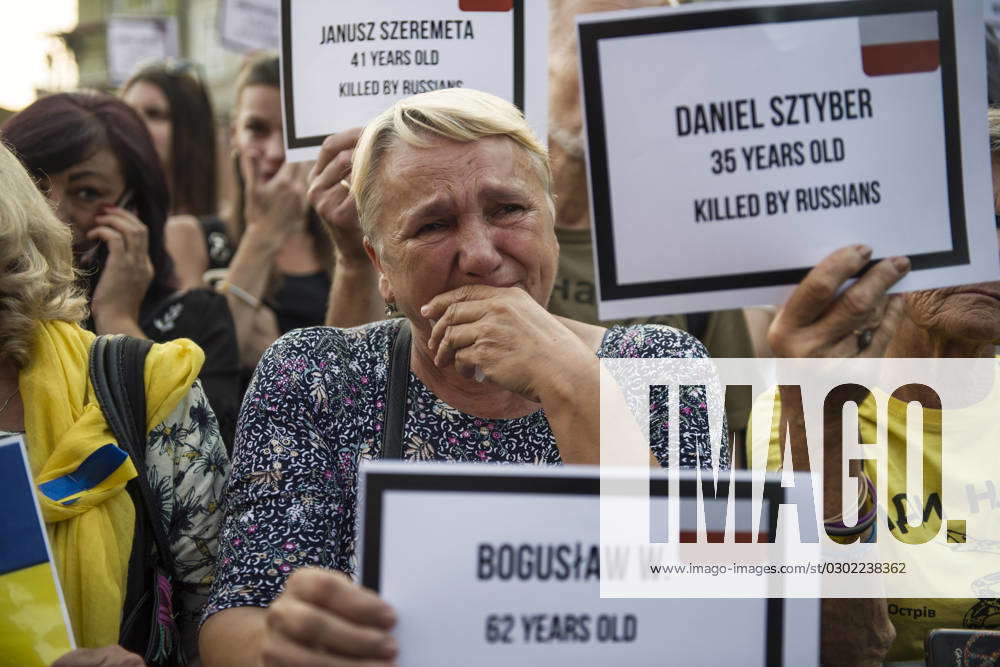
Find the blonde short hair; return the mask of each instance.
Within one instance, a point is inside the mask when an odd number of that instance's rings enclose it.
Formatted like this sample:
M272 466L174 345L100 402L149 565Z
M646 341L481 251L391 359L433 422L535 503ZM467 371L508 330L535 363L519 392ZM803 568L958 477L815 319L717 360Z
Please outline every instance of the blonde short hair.
M990 148L991 154L995 159L1000 158L1000 129L1000 107L995 106L988 109L988 127L990 143Z
M28 364L37 322L44 320L60 320L79 322L87 316L86 298L79 286L73 264L71 229L59 220L22 165L6 146L0 143L0 360L10 360L21 369Z
M375 224L381 200L379 181L382 163L388 148L398 139L416 147L428 147L435 136L459 142L471 142L491 136L507 136L526 151L537 169L539 177L552 204L552 178L547 149L534 134L518 108L499 97L473 89L451 88L418 94L399 101L373 119L365 128L354 150L350 190L355 199L363 232L373 246L379 247L374 236Z

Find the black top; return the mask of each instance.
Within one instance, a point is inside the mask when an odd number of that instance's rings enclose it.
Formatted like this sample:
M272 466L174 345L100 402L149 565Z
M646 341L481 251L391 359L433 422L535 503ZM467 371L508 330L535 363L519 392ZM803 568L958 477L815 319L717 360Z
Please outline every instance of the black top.
M234 249L226 227L221 219L213 215L207 215L197 217L205 238L207 254L209 259L207 269L219 269L228 267L234 253Z
M208 288L198 288L173 295L151 308L143 309L140 326L144 334L155 342L160 343L179 338L189 338L205 352L205 362L199 376L208 399L219 423L219 428L228 452L231 450L241 396L241 372L234 324L224 296Z
M275 312L281 334L294 329L323 325L325 321L327 301L331 283L329 275L325 272L321 271L316 273L303 275L289 275L285 274L280 276L281 283L273 298L266 301L267 305Z

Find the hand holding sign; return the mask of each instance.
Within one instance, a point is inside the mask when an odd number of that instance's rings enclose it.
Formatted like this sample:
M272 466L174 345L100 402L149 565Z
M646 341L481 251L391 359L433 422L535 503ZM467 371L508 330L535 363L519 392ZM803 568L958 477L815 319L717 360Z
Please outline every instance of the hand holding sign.
M323 142L319 155L308 175L308 201L326 224L336 245L339 265L346 260L367 264L368 260L362 244L362 234L356 208L345 180L350 176L353 150L363 129L358 127L328 136Z
M796 288L769 329L768 340L777 356L802 357L882 357L903 315L903 295L888 295L887 291L910 271L910 263L906 256L884 259L870 268L858 281L838 295L841 286L871 259L872 249L866 246L849 246L833 252L812 269ZM896 635L884 601L879 599L825 599L823 603L822 655L825 661L856 665L884 655ZM824 404L823 471L824 500L823 517L840 515L844 481L841 476L841 463L844 456L841 409L848 401L860 406L869 392L863 386L843 383L832 391ZM809 469L810 459L806 446L806 435L801 389L782 385L780 392L782 418L786 426L793 463L798 470ZM857 484L862 484L858 460L849 465ZM866 531L851 540L869 539L870 531Z
M883 11L862 3L813 2L795 5L749 0L739 8L695 4L652 10L578 15L577 20L597 265L599 312L602 319L782 303L810 268L837 247L864 242L880 257L906 255L914 268L892 290L904 291L991 280L999 271L990 225L985 130L980 110L985 107L981 14L973 3L946 0L924 3L901 0ZM676 72L676 62L698 62L698 74Z
M851 246L834 251L808 273L781 310L769 329L768 340L777 357L882 357L894 333L902 313L902 295L889 296L885 292L908 273L910 266L909 259L902 257L885 259L871 267L856 283L838 295L839 288L869 261L872 250L864 246Z
M395 615L392 609L374 593L356 585L341 572L306 567L298 570L289 577L284 591L266 611L265 633L260 645L262 665L323 664L355 664L355 659L366 660L365 665L389 665L397 653L396 641L387 633L395 623Z

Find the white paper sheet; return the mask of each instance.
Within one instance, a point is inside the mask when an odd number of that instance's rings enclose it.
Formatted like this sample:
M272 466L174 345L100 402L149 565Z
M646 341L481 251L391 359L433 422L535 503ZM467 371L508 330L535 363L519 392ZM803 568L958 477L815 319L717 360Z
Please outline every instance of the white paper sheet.
M874 248L874 258L908 255L915 270L894 288L903 291L998 279L1000 273L993 215L987 136L982 4L941 0L935 12L900 2L867 1L851 3L724 2L673 8L579 15L581 58L600 313L602 319L782 303L806 270L838 247L864 243ZM954 14L954 31L944 18Z
M519 104L539 137L544 141L547 133L547 77L548 3L515 0L507 11L469 11L461 7L493 5L497 2L480 0L424 0L418 4L404 0L380 0L361 3L344 0L282 0L282 87L287 159L294 161L313 160L325 135L364 124L397 100L434 89L458 86L483 90Z

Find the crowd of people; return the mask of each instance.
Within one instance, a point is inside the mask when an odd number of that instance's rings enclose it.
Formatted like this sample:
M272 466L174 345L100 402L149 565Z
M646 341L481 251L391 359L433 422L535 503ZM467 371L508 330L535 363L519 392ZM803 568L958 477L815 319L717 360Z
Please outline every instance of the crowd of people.
M327 137L314 164L289 163L284 156L278 56L265 53L248 58L237 80L229 138L232 154L217 160L216 122L208 93L195 68L171 61L142 66L115 95L91 90L43 96L0 127L0 435L24 434L36 485L66 474L115 438L88 382L89 351L97 335L122 334L155 342L143 364L149 450L141 467L127 459L69 505L38 495L79 649L63 656L57 665L159 665L201 660L204 665L392 664L401 651L391 633L396 613L384 600L354 583L358 465L368 459L566 464L599 462L598 370L601 357L992 357L1000 337L1000 282L891 296L887 292L911 269L907 257L885 258L842 289L872 258L872 248L857 245L837 250L810 271L775 317L758 310L668 315L639 321L599 322L596 311L575 43L566 26L579 5L554 3L550 68L552 121L547 149L511 103L472 89L445 89L400 100L365 125ZM970 601L954 601L935 620L892 617L885 599L823 601L822 647L825 664L873 664L921 657L923 636L934 627L968 625ZM139 538L132 483L147 481L168 542L174 576L149 584L160 614L139 642L127 625ZM727 405L730 431L714 444L703 412L684 415L680 466L729 464L731 444L742 451L745 406ZM830 464L826 517L839 511L839 467ZM1000 112L989 112L994 171L1000 172ZM231 169L237 192L223 204L215 185L222 169ZM654 432L651 455L666 465L667 432ZM703 402L700 388L690 387L680 401ZM889 487L905 487L905 473L890 471ZM393 420L388 396L405 418Z

